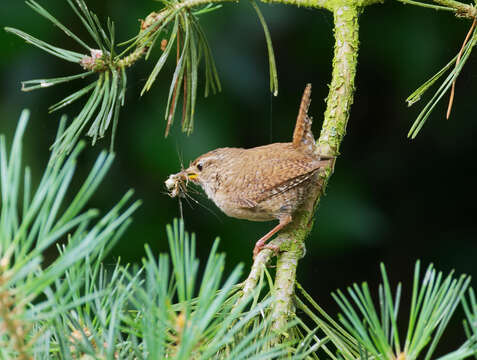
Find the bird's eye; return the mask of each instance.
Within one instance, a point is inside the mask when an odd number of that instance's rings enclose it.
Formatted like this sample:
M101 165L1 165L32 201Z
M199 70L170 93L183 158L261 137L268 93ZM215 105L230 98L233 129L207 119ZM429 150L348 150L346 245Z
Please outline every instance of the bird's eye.
M202 163L198 163L197 165L197 169L200 171L202 171L203 167Z

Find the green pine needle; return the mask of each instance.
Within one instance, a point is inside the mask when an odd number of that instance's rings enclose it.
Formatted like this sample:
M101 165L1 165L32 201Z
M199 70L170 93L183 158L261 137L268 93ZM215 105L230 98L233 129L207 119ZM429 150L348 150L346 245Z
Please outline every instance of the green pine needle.
M277 73L275 57L271 38L269 30L266 22L258 6L254 0L251 0L251 4L256 12L261 24L262 25L266 40L269 62L270 90L274 96L278 96L278 77Z

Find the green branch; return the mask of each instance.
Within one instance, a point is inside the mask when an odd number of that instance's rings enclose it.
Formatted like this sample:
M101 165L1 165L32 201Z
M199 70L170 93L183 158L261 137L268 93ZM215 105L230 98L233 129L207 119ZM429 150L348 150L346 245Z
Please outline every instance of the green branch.
M358 38L358 20L357 9L346 6L337 8L334 12L334 25L335 45L333 63L332 77L322 129L318 141L318 153L325 155L335 156L339 155L339 147L345 134L351 106L353 102L354 86L359 43Z
M357 62L358 48L358 8L351 4L339 6L334 3L334 24L335 44L332 76L322 130L317 146L317 151L321 154L335 156L339 154L339 146L345 134L354 92L354 82ZM305 239L311 230L315 211L322 192L332 173L331 167L320 174L315 189L305 203L302 209L294 215L294 221L281 233L277 239L287 240L288 248L278 256L275 285L275 300L273 304L272 315L273 329L280 334L285 329L288 322L294 315L292 300L294 296L294 290L297 264L303 253Z

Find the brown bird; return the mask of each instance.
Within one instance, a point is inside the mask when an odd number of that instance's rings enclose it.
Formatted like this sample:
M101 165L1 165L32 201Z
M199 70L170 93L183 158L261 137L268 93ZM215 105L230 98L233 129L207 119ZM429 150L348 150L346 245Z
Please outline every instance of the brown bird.
M165 185L173 197L186 190L186 185L190 181L201 186L209 198L228 216L255 221L279 220L279 224L257 241L253 253L255 257L262 248L270 246L265 244L268 239L292 221L293 214L300 206L307 195L311 186L316 186L316 176L320 169L332 165L332 158L321 156L315 152L315 140L311 131L312 119L307 114L311 99L311 84L307 84L302 99L293 136L293 141L289 143L277 143L248 149L238 148L217 148L195 159L188 168L176 174L171 175Z

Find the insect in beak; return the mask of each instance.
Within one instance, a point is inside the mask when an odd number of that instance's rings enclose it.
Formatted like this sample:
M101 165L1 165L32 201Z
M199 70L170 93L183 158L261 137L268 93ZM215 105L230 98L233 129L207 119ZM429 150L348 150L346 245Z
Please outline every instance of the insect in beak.
M165 181L165 185L167 189L169 194L171 197L175 197L179 195L181 195L181 193L185 191L186 184L183 183L188 181L188 178L184 172L179 173L168 176L170 177Z

